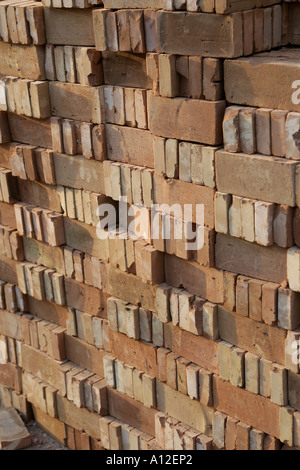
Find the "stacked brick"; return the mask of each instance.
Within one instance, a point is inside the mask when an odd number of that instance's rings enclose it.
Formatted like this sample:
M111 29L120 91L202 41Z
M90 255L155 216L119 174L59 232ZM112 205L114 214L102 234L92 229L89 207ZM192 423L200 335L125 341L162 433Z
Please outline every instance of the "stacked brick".
M299 361L300 319L300 191L298 162L300 158L299 3L274 0L61 0L27 1L0 0L0 405L15 407L28 420L32 412L39 425L72 450L160 450L270 450L300 448L300 388ZM182 211L187 204L203 204L204 212L199 220L194 211ZM116 218L104 220L108 205L116 210ZM128 213L130 233L124 231L123 214ZM197 235L203 242L200 247L191 243Z

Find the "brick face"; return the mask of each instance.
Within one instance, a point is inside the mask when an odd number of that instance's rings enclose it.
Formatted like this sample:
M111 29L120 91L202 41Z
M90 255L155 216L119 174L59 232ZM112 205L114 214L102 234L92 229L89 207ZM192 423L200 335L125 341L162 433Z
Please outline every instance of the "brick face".
M279 438L279 411L280 407L270 403L265 397L261 397L245 390L233 386L229 383L223 381L214 375L213 382L214 404L217 409L253 427L260 429L266 433Z
M263 354L263 357L270 360L276 361L281 364L285 365L285 333L283 329L274 328L247 318L242 317L229 312L219 306L218 313L218 322L220 335L221 339L227 341L255 354L259 355Z

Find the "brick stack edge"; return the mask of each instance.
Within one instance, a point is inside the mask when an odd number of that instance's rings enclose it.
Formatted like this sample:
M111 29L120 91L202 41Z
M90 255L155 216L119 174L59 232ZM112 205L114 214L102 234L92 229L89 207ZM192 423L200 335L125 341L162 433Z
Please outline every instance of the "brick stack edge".
M300 3L275 0L58 0L28 1L0 0L0 405L15 407L28 420L32 410L37 423L70 449L269 450L300 448L300 378L297 358L300 335L300 98ZM140 211L148 221L152 204L204 204L204 229L193 217L183 221L202 232L204 243L200 249L188 250L184 239L126 238L116 226L109 239L99 239L97 206L110 203L118 209L120 197L125 196L132 215ZM161 232L168 217L160 210L156 224ZM168 218L173 228L178 222L176 216Z

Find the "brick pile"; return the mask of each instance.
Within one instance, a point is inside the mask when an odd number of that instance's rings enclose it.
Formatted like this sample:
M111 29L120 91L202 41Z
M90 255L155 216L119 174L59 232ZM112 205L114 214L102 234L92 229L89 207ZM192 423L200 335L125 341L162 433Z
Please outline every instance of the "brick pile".
M299 354L300 326L300 98L300 3L276 0L0 0L0 404L17 408L26 420L32 409L37 423L70 449L265 450L300 448L300 395ZM183 209L186 204L203 204L204 212L201 222L193 212L168 213L167 205ZM105 225L105 213L99 208L114 207L118 216ZM192 239L187 229L203 239L202 247L190 248ZM127 212L131 233L124 232L122 219ZM156 203L155 220L150 216ZM165 235L169 224L172 237Z

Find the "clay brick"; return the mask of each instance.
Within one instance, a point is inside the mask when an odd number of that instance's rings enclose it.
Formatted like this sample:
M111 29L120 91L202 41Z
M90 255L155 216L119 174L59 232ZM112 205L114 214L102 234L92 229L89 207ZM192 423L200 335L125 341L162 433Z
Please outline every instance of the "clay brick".
M249 317L257 321L262 321L262 288L263 282L258 280L253 279L249 279Z
M158 348L157 353L158 374L158 380L165 383L167 380L167 356L170 352L171 351L165 348ZM177 365L177 369L178 371L178 367Z
M258 394L260 389L259 378L259 368L260 360L259 356L257 356L251 353L247 352L245 355L245 389L254 393Z
M273 232L273 224L275 208L274 204L257 201L255 204L255 239L257 243L266 246L270 246L274 243Z
M212 373L204 369L200 369L199 374L199 402L206 406L212 406L213 401L212 388Z
M230 15L225 28L224 19L222 16L211 17L206 13L200 13L196 15L192 13L178 12L176 13L160 11L156 16L158 35L157 34L158 49L162 52L184 55L186 54L213 57L220 57L220 41L224 44L224 37L228 38L227 47L222 52L222 56L230 57L234 57L242 55L242 19L240 13ZM209 48L204 48L202 39L205 38L206 31L212 29L217 32L224 29L222 39L217 34ZM236 34L234 42L231 38L232 28L236 28L235 31ZM185 27L183 31L182 27L183 17L185 21ZM191 34L195 39L191 44L190 40ZM176 31L176 36L172 35L171 32Z
M299 262L300 258L299 256L300 250L296 247L291 247L287 252L287 277L291 289L297 292L300 292L299 273Z
M297 410L294 414L293 421L294 432L293 433L294 441L294 445L299 447L299 421L300 415L298 411Z
M282 247L286 248L290 248L293 244L293 223L292 219L293 217L293 213L292 208L282 205L277 205L275 209L274 217L273 222L273 231L274 243Z
M212 450L212 442L213 442L212 438L209 437L204 435L201 435L196 438L196 450Z
M249 450L250 444L250 434L251 426L248 425L243 423L239 422L236 427L236 433L237 431L236 440L236 450Z
M237 432L237 428L238 420L235 419L230 417L227 417L225 431L225 446L226 450L236 450Z
M280 283L286 280L286 250L278 247L266 247L217 233L216 237L215 256L215 266L219 269L233 272L237 272L244 275L276 283ZM276 257L276 272L275 269L274 260ZM255 265L252 263L255 258Z
M65 305L66 303L65 291L64 284L64 277L63 275L58 273L54 273L52 277L52 284L53 288L54 300L58 305Z
M236 107L227 107L225 113L223 123L224 147L225 151L236 153L241 151L240 144L239 116L240 108Z
M272 150L272 154L279 157L284 157L286 153L285 138L285 125L286 117L288 113L286 111L276 110L271 111L271 136Z
M276 324L277 320L277 315L278 293L278 289L279 285L271 283L265 283L262 287L262 320L267 324L272 326Z
M241 108L239 115L239 122L240 138L241 152L248 154L253 154L256 150L256 145L255 122L255 108Z
M129 13L129 18L130 40L130 45L132 53L142 53L146 52L145 47L145 35L143 17L143 10L131 10Z
M175 390L177 390L177 366L176 362L179 357L178 355L172 352L167 355L166 361L167 375L167 379L166 381L167 385Z
M286 185L282 186L283 178L291 181L291 186L288 188L293 188L293 181L295 173L295 163L290 160L276 159L272 157L259 155L253 155L250 159L247 155L239 153L235 154L220 150L216 152L216 179L218 191L239 196L253 198L257 200L265 201L293 206L295 205L295 195L292 189L287 190ZM271 186L265 185L266 179L264 175L269 172L272 182ZM249 177L253 174L255 177Z
M247 317L249 316L249 278L242 276L238 276L236 284L236 312L240 315Z
M285 407L281 407L280 410L280 441L289 445L293 445L293 416L294 412L293 408L287 406Z
M277 362L283 364L285 355L283 343L285 342L285 334L284 330L275 328L275 329L265 324L256 322L251 319L237 316L228 312L219 306L218 309L218 325L221 339L229 342L233 344L239 344L240 347L254 354L261 355L266 359L274 361L275 357ZM255 344L249 339L255 336ZM233 336L233 331L235 331L235 336Z
M152 376L156 376L157 369L156 354L156 348L152 344L139 342L125 336L126 335L122 336L122 344L120 344L120 334L115 332L110 332L111 349L114 356L120 360L124 360L127 364L131 365L147 373Z
M290 111L298 111L297 106L290 100L290 91L285 91L287 86L287 82L292 83L297 78L293 74L292 65L296 57L287 50L284 56L288 59L288 65L278 60L282 55L275 50L270 54L266 53L256 57L254 61L248 58L238 59L234 61L226 61L224 67L225 89L226 99L232 103L276 109L282 109ZM258 83L258 73L268 75L271 80L265 81L258 94L255 86L250 90L247 86L248 81L242 78L245 73L253 83ZM277 80L273 82L274 75L272 71L276 68L279 74L282 70L286 78L282 82ZM278 102L279 93L280 90L287 98L283 101ZM272 99L267 93L267 89L273 89L274 93ZM282 29L277 27L276 33Z
M245 351L237 347L233 347L230 351L230 381L232 385L243 388L245 384Z
M264 433L256 429L252 428L250 431L250 439L249 450L263 450Z
M155 345L160 347L165 345L164 344L164 323L159 320L156 316L157 315L152 315L152 341Z
M252 11L243 11L242 15L243 17L243 29L244 57L253 53L254 45L254 12Z
M179 78L176 72L175 64L176 56L168 54L159 54L159 91L161 96L168 97L173 97L178 96L179 92Z
M299 304L300 300L299 293L291 291L290 289L285 289L279 286L278 293L278 326L285 329L293 330L299 326L299 316L298 314L299 310Z
M185 290L184 290L180 292L178 297L179 301L179 324L182 329L189 331L190 329L190 313L192 305L192 303L194 300L194 295L189 292Z
M174 100L168 98L152 95L150 103L150 128L151 132L162 137L175 138L195 142L204 143L210 145L219 145L222 141L222 131L221 127L225 106L225 101L210 101L178 99ZM163 117L170 114L178 116L176 120L170 123ZM198 116L198 125L190 121L196 113ZM202 126L204 121L207 126Z
M266 50L271 49L272 45L272 35L273 31L272 30L273 26L272 21L272 8L265 8L263 12L264 14L264 21L263 19L264 25L264 33L263 46L263 50Z
M198 400L199 398L199 374L200 368L194 364L189 364L186 369L187 383L187 392L189 396L192 400Z
M250 242L254 242L255 238L255 201L247 198L243 198L241 202L241 210L242 238Z
M135 369L133 369L132 377L133 383L133 393L135 400L139 401L140 403L144 403L144 397L143 392L144 394L143 383L143 377L144 373Z
M142 340L146 341L151 342L152 335L151 326L151 316L152 316L151 312L143 309L139 309L139 320L140 336Z
M210 434L209 428L212 424L213 414L211 408L206 407L197 401L193 400L177 391L176 391L164 384L157 382L157 407L159 411L170 414L172 407L172 415L177 419L198 430L206 434ZM199 406L202 411L203 412L199 413Z
M231 205L231 195L226 194L222 193L216 192L215 197L215 228L217 232L228 234L229 232L229 220L228 216L229 212L229 209Z
M209 338L213 340L219 339L219 335L217 319L217 305L209 302L206 302L203 306L203 314L202 312L203 318L203 334Z
M172 325L171 322L165 325L164 333L165 335L165 347L182 356L188 360L214 373L218 373L218 352L217 343L201 336L197 336Z
M216 100L223 99L223 71L222 62L220 59L206 58L203 61L203 94L206 100ZM199 97L197 96L193 96L194 98Z
M259 366L260 384L260 389L259 393L263 396L269 398L271 394L271 369L272 365L271 361L269 361L261 357Z
M266 435L263 442L263 450L280 450L281 445L279 439L278 439L271 435Z
M271 155L271 114L270 114L272 110L264 108L257 109L255 114L256 118L255 117L256 125L256 136L257 152L266 155Z
M123 395L116 391L117 390L108 389L108 397L110 413L114 416L132 426L144 432L151 433L152 437L155 433L155 429L154 416L157 411L154 409L145 407L144 405L129 397Z
M249 392L238 387L233 387L230 383L222 381L218 377L214 376L213 379L213 389L215 404L216 408L226 414L240 420L245 423L268 434L272 433L273 436L279 436L279 407L266 398ZM245 407L245 402L247 403L247 407Z
M271 394L270 398L272 402L282 406L288 405L288 394L287 375L287 371L284 367L274 363L271 367L270 376Z
M221 379L228 381L230 380L230 358L231 350L233 346L232 344L225 341L220 341L218 344L218 348L219 370L219 375Z
M151 408L155 408L156 406L156 379L146 374L143 374L142 380L143 390L143 402L145 406Z
M217 448L221 449L225 447L225 429L227 417L226 415L218 411L216 411L213 416L213 441Z
M162 320L160 321L166 322L170 321L170 313L169 300L170 296L171 288L169 285L165 283L157 287L156 292L157 312L158 318Z

